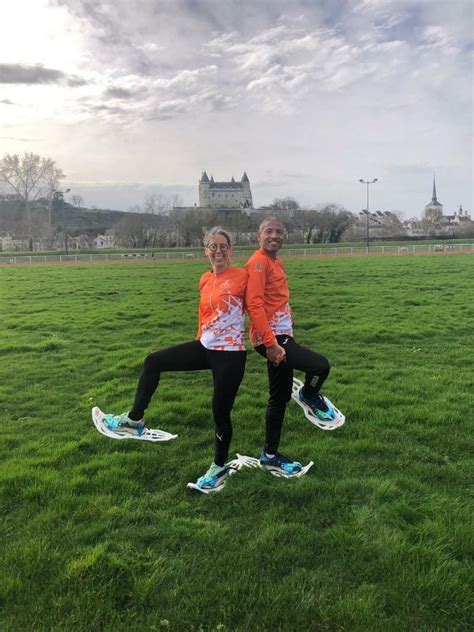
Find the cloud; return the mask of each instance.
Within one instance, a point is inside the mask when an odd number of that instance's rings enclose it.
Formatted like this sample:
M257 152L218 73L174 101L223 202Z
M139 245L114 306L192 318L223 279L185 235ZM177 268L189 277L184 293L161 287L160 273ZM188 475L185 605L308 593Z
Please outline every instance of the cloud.
M58 84L65 83L72 87L86 84L83 80L77 77L69 77L63 72L59 70L45 67L39 64L35 65L13 64L0 64L0 84L25 84L29 85L46 84Z
M404 186L426 176L415 165L432 165L462 176L466 190L471 186L472 154L468 139L472 126L472 93L466 86L472 71L472 3L468 0L326 0L266 0L244 3L239 0L143 0L138 8L127 0L96 2L87 0L42 0L43 9L37 12L26 37L3 39L0 72L8 82L1 87L3 133L23 138L34 136L39 127L49 135L37 142L37 150L55 154L68 172L74 168L83 178L135 179L192 182L202 167L219 162L224 172L245 168L266 202L276 196L292 195L300 200L334 199L349 207L361 208L357 177L380 177L377 195L381 200L386 191L388 208L412 205ZM83 156L99 140L101 150L84 165ZM280 179L265 176L266 170L286 175ZM288 171L304 174L298 181L287 176ZM396 170L408 161L411 165L406 174ZM13 142L5 143L5 151L18 151ZM141 151L130 156L129 147L135 144ZM17 28L10 31L17 33L22 17L18 11ZM9 100L23 107L7 107Z
M188 91L193 89L198 83L202 86L202 83L213 79L218 71L217 66L213 65L203 67L199 67L194 69L184 69L179 71L174 77L168 78L155 78L152 82L155 87L165 89L176 89Z
M19 64L0 64L0 83L7 84L51 84L63 82L65 78L65 74L58 70L44 67L40 65L31 66Z
M442 54L455 55L460 52L460 49L454 45L454 40L449 31L442 27L437 25L429 25L423 29L423 42L420 49L433 50L433 52L438 52Z
M160 76L145 76L138 74L111 77L107 75L94 75L93 82L96 86L95 91L79 101L81 116L88 113L92 118L101 115L109 119L125 122L133 117L134 122L141 120L168 119L202 108L206 111L220 111L234 107L234 98L217 89L218 81L216 65L208 65L192 69L178 69L168 77ZM121 101L121 106L111 106L107 103L112 100ZM101 92L97 91L97 86L103 86Z
M134 47L138 50L143 51L148 53L153 52L151 53L162 51L163 47L156 44L157 43L151 42L147 42L143 44L134 44Z
M136 92L124 88L116 87L110 87L104 92L104 96L107 100L108 98L112 99L130 99L136 96Z
M169 99L157 102L146 113L146 120L167 120L186 113L192 113L199 109L203 109L210 112L232 109L236 106L235 100L231 97L226 96L215 91L209 90L189 95L185 97Z

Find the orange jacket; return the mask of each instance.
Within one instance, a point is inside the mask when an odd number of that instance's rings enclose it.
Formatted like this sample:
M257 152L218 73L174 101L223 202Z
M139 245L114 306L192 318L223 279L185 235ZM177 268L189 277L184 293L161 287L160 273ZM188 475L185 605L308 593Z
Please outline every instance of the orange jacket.
M261 249L251 256L245 267L248 273L248 279L246 297L246 307L251 319L250 338L253 345L257 346L263 343L267 347L272 346L276 340L275 335L293 335L291 310L289 304L289 291L287 279L282 262L278 257L274 259Z
M200 296L198 332L196 338L200 340L204 347L211 350L228 351L245 351L245 326L244 303L247 281L247 273L245 269L239 269L231 266L219 274L209 271L202 275L199 285Z

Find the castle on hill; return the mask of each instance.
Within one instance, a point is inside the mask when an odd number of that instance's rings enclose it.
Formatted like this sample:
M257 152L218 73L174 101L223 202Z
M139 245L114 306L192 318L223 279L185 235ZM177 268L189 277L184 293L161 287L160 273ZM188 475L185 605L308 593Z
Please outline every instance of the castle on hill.
M238 210L245 210L253 208L253 203L249 179L245 171L239 183L232 177L230 181L216 182L213 177L209 178L205 170L199 182L199 206L202 208L209 208L227 210L233 209Z

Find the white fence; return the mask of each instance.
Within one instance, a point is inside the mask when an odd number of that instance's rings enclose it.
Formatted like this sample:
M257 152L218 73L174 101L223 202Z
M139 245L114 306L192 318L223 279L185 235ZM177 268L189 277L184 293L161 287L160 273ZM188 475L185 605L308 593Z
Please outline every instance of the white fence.
M348 247L320 248L316 247L298 248L284 247L279 254L284 257L346 256L355 255L387 255L391 254L400 255L436 253L446 253L465 252L474 253L474 243L454 244L426 244L419 243L402 246L390 245L363 247ZM175 251L171 250L166 252L159 251L147 253L102 253L84 254L12 255L0 256L0 264L66 263L120 261L125 262L142 260L146 261L163 260L188 260L205 258L203 252ZM234 251L234 257L239 258L247 258L254 252L255 248L244 251Z

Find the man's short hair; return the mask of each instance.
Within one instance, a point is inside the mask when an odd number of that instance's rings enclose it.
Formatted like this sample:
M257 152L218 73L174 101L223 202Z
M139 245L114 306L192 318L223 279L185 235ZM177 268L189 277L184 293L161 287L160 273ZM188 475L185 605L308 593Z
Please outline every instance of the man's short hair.
M263 220L259 226L257 233L258 234L262 231L263 227L267 222L274 221L278 222L283 228L284 230L285 236L287 236L287 231L282 221L275 217L268 217Z

